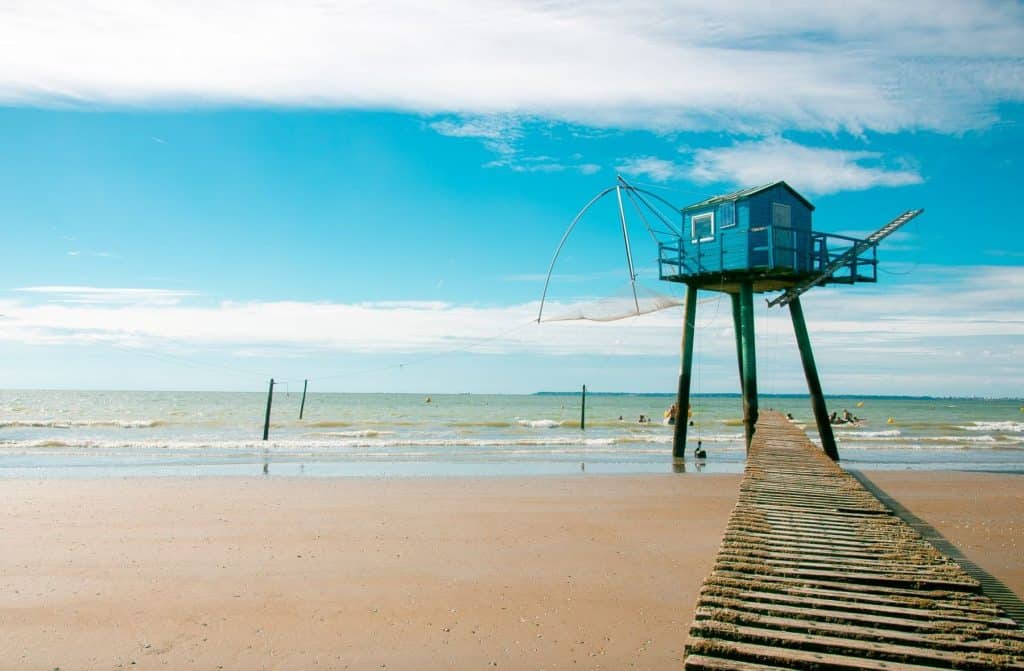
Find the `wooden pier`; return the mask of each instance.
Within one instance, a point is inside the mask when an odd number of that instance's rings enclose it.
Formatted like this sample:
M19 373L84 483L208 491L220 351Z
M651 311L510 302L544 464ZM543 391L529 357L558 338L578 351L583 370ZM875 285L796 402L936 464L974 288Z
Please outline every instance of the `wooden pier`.
M685 669L716 671L832 670L917 671L940 669L1024 669L1024 630L981 592L980 584L926 541L813 444L802 431L776 412L760 413L737 504L729 522L715 566L702 587L685 660Z

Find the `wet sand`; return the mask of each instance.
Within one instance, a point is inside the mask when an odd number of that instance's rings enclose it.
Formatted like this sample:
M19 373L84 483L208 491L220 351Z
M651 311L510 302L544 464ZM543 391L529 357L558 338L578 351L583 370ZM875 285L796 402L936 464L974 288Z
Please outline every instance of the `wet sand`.
M865 474L872 483L933 529L968 559L996 578L1018 597L1024 597L1024 475L953 472L876 471Z
M710 569L738 488L739 475L699 475L361 480L203 478L1 481L5 502L0 517L0 669L119 669L177 668L238 669L623 668L656 669L678 667L701 580ZM868 474L873 482L931 524L978 563L1021 595L1024 584L1020 514L1024 509L1022 476L902 472Z

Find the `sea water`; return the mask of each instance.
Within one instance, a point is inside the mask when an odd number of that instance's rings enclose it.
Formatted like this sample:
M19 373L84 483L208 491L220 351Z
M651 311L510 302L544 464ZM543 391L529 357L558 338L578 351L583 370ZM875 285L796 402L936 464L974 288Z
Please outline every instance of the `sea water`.
M300 421L301 393L278 389L273 398L268 440L262 440L267 398L258 393L75 391L0 391L0 477L179 475L428 476L599 473L740 472L744 465L744 450L741 401L737 396L694 396L685 462L673 462L671 451L673 427L662 424L663 413L674 399L668 395L588 394L585 429L581 429L581 396L577 394L497 395L348 394L309 393ZM1020 400L833 397L828 399L830 411L848 409L864 421L834 429L844 467L867 469L949 469L1024 472L1024 414ZM817 440L807 397L763 395L760 406L790 413ZM699 442L709 455L698 462L691 455Z

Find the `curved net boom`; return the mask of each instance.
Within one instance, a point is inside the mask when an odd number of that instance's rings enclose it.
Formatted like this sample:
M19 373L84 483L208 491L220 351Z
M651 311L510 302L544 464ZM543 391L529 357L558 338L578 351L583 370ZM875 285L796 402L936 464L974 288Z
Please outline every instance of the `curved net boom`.
M562 236L557 246L547 272L536 321L558 321L572 319L583 319L595 321L611 321L652 312L681 304L680 299L650 290L640 290L637 285L637 274L634 267L627 222L625 202L630 202L652 239L657 243L659 234L679 236L679 232L659 208L652 204L648 197L677 213L678 209L659 195L632 186L619 175L615 185L605 188L592 198L576 215ZM588 307L575 308L567 314L574 315L543 319L543 313L552 276L558 258L569 237L586 213L599 201L613 192L616 196L618 218L622 233L629 283L629 294L622 297L614 297L581 304ZM645 210L668 230L656 229L644 214Z

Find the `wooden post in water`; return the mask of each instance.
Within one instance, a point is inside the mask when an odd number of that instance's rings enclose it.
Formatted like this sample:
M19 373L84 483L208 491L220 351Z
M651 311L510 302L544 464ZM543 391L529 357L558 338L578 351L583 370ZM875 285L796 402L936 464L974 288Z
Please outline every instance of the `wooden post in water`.
M839 457L820 382L818 375L799 297L795 297L789 304L791 317L801 357L817 427L823 450L834 461L838 461Z
M673 436L673 459L684 459L687 433L689 412L693 346L695 326L695 314L697 299L697 290L695 285L687 284L684 315L683 335L681 346L681 364L677 392L677 410Z
M303 417L304 407L305 403L308 384L308 378L304 382L303 391L300 406L299 419L301 420Z
M753 296L753 289L751 280L745 280L740 283L740 307L742 351L743 404L746 447L748 451L750 447L758 417L758 398L756 376L756 365Z
M272 401L274 382L273 378L271 378L269 384L264 427L263 434L263 439L264 441L268 440Z
M585 418L586 412L585 408L586 404L586 384L582 385L581 402L581 417L580 426L581 430L585 430Z

